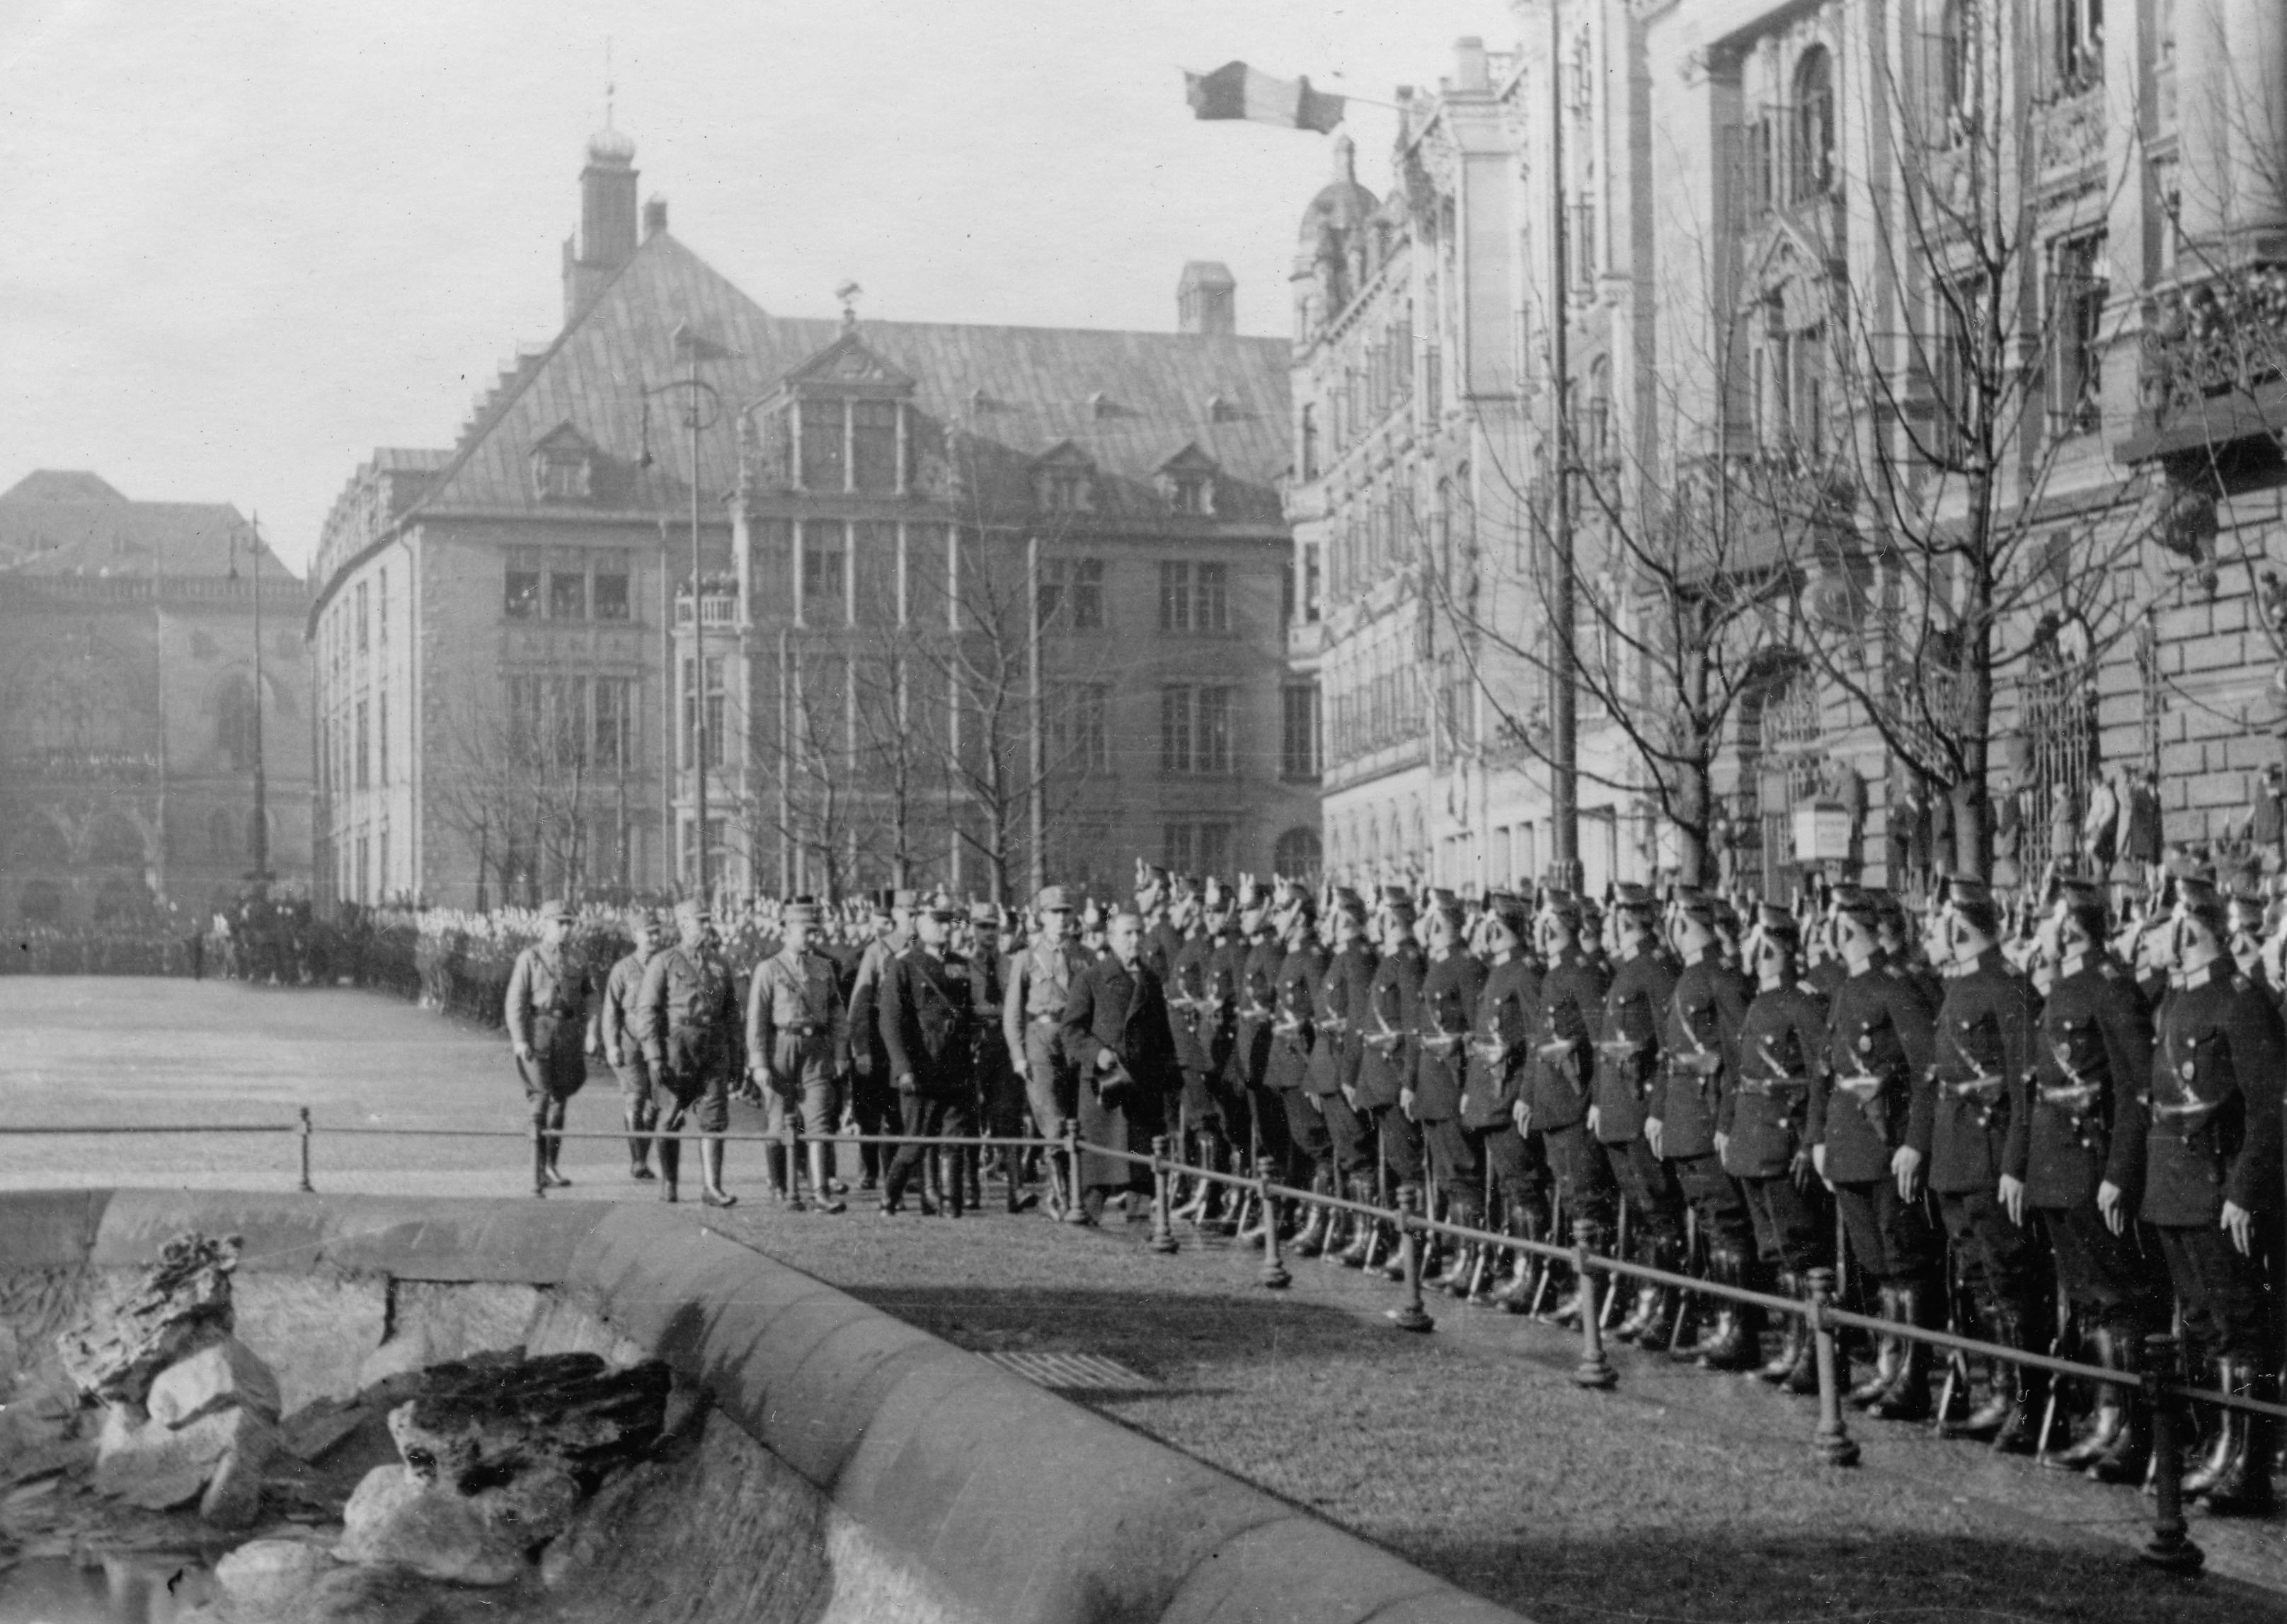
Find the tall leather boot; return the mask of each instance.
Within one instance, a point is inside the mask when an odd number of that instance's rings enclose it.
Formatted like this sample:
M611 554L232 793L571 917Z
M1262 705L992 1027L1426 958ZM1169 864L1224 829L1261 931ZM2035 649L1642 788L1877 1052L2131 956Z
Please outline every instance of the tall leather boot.
M1476 1266L1477 1250L1476 1243L1447 1239L1444 1243L1443 1265L1434 1278L1425 1278L1425 1289L1440 1290L1457 1297L1466 1295ZM1455 1200L1449 1205L1448 1220L1464 1227L1476 1227L1482 1220L1474 1201Z
M1717 1299L1713 1331L1699 1341L1695 1362L1703 1369L1727 1372L1753 1369L1761 1360L1761 1316L1759 1309L1728 1297ZM1720 1284L1743 1288L1746 1285L1747 1257L1734 1246L1718 1245L1710 1255L1710 1278Z
M1929 1376L1932 1350L1927 1343L1901 1337L1897 1375L1866 1409L1874 1419L1903 1422L1927 1421L1930 1413ZM1933 1293L1927 1284L1917 1282L1896 1287L1895 1320L1901 1325L1923 1328L1934 1305Z
M1355 1269L1363 1268L1369 1254L1377 1250L1377 1237L1381 1226L1381 1220L1353 1213L1349 1241L1336 1258L1344 1266ZM1373 1180L1361 1176L1353 1176L1348 1180L1347 1193L1350 1200L1372 1205L1375 1194Z
M2122 1415L2121 1425L2104 1452L2086 1463L2086 1475L2095 1481L2128 1486L2141 1485L2146 1476L2152 1447L2151 1420L2149 1406L2141 1400L2139 1378L2144 1368L2141 1328L2133 1323L2124 1327L2105 1328L2101 1344L2106 1365L2122 1373L2123 1382L2107 1384L2100 1401L2100 1416L2106 1401L2117 1404Z
M674 1203L678 1201L678 1177L682 1146L679 1138L669 1137L657 1141L661 1185L661 1198L663 1202Z
M1850 1405L1862 1409L1869 1407L1896 1381L1903 1354L1903 1343L1895 1336L1883 1335L1877 1339L1875 1368L1866 1379L1849 1389L1846 1396ZM1879 1287L1877 1313L1884 1320L1895 1322L1900 1318L1897 1304L1898 1291L1895 1285L1884 1284Z
M2014 1368L2005 1361L1985 1360L1987 1383L1984 1398L1959 1420L1941 1416L1937 1431L1941 1437L1983 1441L1997 1438L2017 1404L2017 1385L2011 1377ZM1989 1339L2007 1344L2008 1332L2001 1311L1980 1309L1980 1317Z
M574 1182L561 1173L558 1164L564 1142L560 1132L551 1132L547 1139L545 1158L546 1181L552 1187L567 1187Z
M2022 1455L2036 1453L2040 1441L2048 1391L2047 1373L2010 1361L1996 1361L1995 1384L2007 1388L2012 1404L1993 1440L1993 1447L1999 1453ZM2040 1322L2039 1309L2028 1304L2004 1309L2001 1317L2005 1344L2022 1352L2034 1352L2035 1326Z
M1788 1314L1783 1328L1781 1346L1774 1357L1755 1372L1760 1379L1776 1385L1786 1384L1805 1356L1807 1337L1805 1319ZM1791 1271L1782 1271L1777 1281L1780 1291L1788 1297L1807 1301L1807 1291L1801 1278Z
M1302 1228L1294 1236L1291 1247L1294 1255L1307 1257L1318 1256L1322 1252L1331 1224L1330 1210L1321 1204L1311 1202ZM1330 1177L1324 1170L1313 1172L1310 1186L1313 1193L1330 1193Z
M651 1141L646 1138L634 1136L645 1134L654 1126L656 1111L647 1106L630 1104L623 1109L624 1121L630 1136L628 1141L630 1179L648 1181L655 1177L649 1165Z
M1067 1188L1066 1164L1064 1158L1052 1154L1042 1158L1048 1183L1047 1212L1051 1218L1061 1221L1074 1210L1071 1194Z
M1686 1289L1682 1294L1682 1301L1672 1343L1666 1350L1671 1358L1680 1362L1697 1362L1703 1342L1712 1341L1720 1332L1721 1319L1719 1305L1697 1293ZM1712 1246L1704 1269L1692 1270L1688 1255L1682 1272L1705 1278L1713 1278L1714 1257Z
M1197 1226L1204 1224L1208 1218L1218 1185L1210 1179L1194 1177L1187 1199L1179 1205L1172 1214L1174 1219ZM1219 1170L1221 1164L1215 1136L1202 1129L1196 1136L1197 1152L1203 1168L1211 1171Z
M1646 1344L1646 1339L1664 1336L1671 1315L1670 1289L1656 1281L1638 1281L1630 1310L1610 1333L1613 1339L1628 1344ZM1636 1259L1648 1266L1674 1271L1676 1252L1680 1250L1673 1241L1648 1234L1641 1239L1635 1248Z
M846 1203L833 1193L828 1177L827 1163L828 1146L814 1139L807 1145L807 1156L813 1194L812 1209L822 1213L838 1214L846 1210Z
M961 1218L966 1202L966 1170L961 1147L939 1147L934 1154L940 1169L941 1210L943 1216L952 1218Z
M1402 1237L1393 1237L1387 1257L1373 1271L1392 1283L1403 1283L1406 1273ZM1399 1212L1409 1217L1419 1215L1422 1210L1424 1193L1420 1186L1401 1183L1394 1189L1394 1203ZM1426 1277L1429 1240L1417 1232L1417 1242L1423 1250L1423 1265Z
M1323 1261L1332 1265L1340 1265L1359 1226L1357 1215L1345 1208L1327 1208L1327 1224L1319 1245L1319 1254ZM1338 1172L1330 1179L1330 1194L1348 1196L1353 1181Z
M2053 1470L2086 1470L2112 1449L2127 1425L2128 1397L2118 1383L2104 1382L2097 1384L2094 1405L2086 1424L2067 1448L2042 1457L2041 1464ZM2117 1340L2109 1327L2099 1326L2089 1329L2087 1349L2097 1363L2110 1370L2120 1369Z
M786 1147L780 1143L768 1143L764 1148L768 1193L774 1202L782 1204L787 1200L790 1185Z
M701 1139L701 1159L703 1180L701 1197L702 1205L728 1208L737 1204L737 1198L724 1190L723 1181L726 1144L720 1137L708 1136Z
M2221 1423L2228 1447L2219 1469L2198 1489L2208 1512L2217 1516L2263 1516L2273 1510L2275 1502L2272 1474L2277 1432L2272 1418L2236 1409L2225 1409ZM2218 1386L2235 1396L2260 1399L2271 1398L2273 1384L2258 1374L2256 1366L2243 1359L2218 1360Z

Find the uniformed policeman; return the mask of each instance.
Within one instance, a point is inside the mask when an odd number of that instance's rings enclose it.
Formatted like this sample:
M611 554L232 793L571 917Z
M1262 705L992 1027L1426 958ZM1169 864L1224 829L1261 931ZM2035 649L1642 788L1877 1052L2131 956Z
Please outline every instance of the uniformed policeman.
M1236 1019L1248 945L1238 932L1236 898L1231 889L1212 876L1202 884L1200 907L1205 950L1198 962L1196 984L1186 982L1192 1001L1191 1027L1206 1104L1205 1115L1197 1118L1197 1152L1208 1168L1220 1170L1250 1138L1251 1093L1233 1077ZM1194 1224L1211 1225L1228 1195L1227 1187L1202 1178L1179 1215Z
M1195 1140L1215 1138L1219 1109L1207 1084L1210 1058L1200 1034L1208 964L1216 946L1206 917L1203 887L1196 890L1181 881L1168 911L1168 921L1181 934L1163 979L1173 1045L1183 1076L1175 1148L1179 1161L1205 1154Z
M514 962L505 997L504 1021L532 1119L545 1135L541 1175L549 1186L563 1186L572 1182L558 1169L566 1104L585 1083L591 979L569 942L574 916L565 902L550 900L540 911L542 934L539 943L524 949Z
M1428 965L1414 933L1415 906L1412 895L1401 887L1385 887L1376 898L1381 955L1353 1027L1359 1051L1355 1086L1356 1109L1377 1148L1379 1165L1388 1170L1400 1210L1416 1211L1422 1191L1424 1167L1420 1130L1401 1103L1413 1078L1417 1045L1412 1032L1414 1007ZM1361 1225L1352 1245L1340 1258L1348 1266L1364 1267L1377 1244L1374 1225ZM1359 1187L1372 1191L1374 1180L1362 1179ZM1356 1198L1378 1200L1379 1192Z
M1318 980L1309 1086L1331 1141L1332 1191L1355 1201L1372 1202L1376 1155L1370 1122L1357 1110L1357 1081L1364 1047L1360 1033L1377 959L1367 936L1367 910L1357 891L1345 887L1337 892L1331 915L1333 949ZM1337 1257L1353 1241L1354 1216L1348 1209L1332 1209L1319 1250Z
M1137 861L1134 904L1144 926L1141 952L1144 959L1165 988L1183 938L1183 922L1174 914L1178 900L1188 901L1196 883L1187 879L1171 876L1166 868Z
M728 1208L737 1201L722 1187L729 1093L740 1013L734 979L722 958L711 916L703 903L688 898L675 908L680 942L658 954L647 964L637 1002L643 1051L655 1079L666 1095L661 1128L665 1133L677 1134L695 1108L701 1140L703 1202ZM659 1141L662 1201L677 1201L681 1141L668 1137Z
M619 1083L628 1139L630 1178L648 1181L654 1177L649 1165L652 1132L659 1118L658 1098L639 1033L637 1005L645 967L666 945L668 930L659 914L645 909L630 917L635 945L608 973L597 1018L600 1044Z
M1605 1250L1612 1239L1617 1194L1608 1161L1587 1131L1587 1116L1595 1085L1595 1034L1603 1009L1608 982L1583 949L1579 900L1569 891L1553 888L1545 895L1534 928L1544 971L1538 983L1524 1085L1515 1116L1518 1131L1537 1135L1576 1241L1596 1251ZM1570 1320L1578 1298L1570 1298L1554 1313L1559 1320Z
M1928 1328L1935 1320L1941 1250L1922 1201L1924 1153L1906 1139L1912 1079L1927 1071L1932 1052L1932 1015L1903 971L1892 964L1879 942L1882 898L1865 887L1836 887L1833 901L1833 935L1848 973L1830 1007L1824 1064L1814 1075L1807 1125L1815 1168L1834 1193L1854 1257L1879 1287L1881 1316L1895 1323ZM1880 1419L1922 1420L1929 1414L1927 1345L1909 1338L1886 1337L1873 1376L1851 1391L1850 1400Z
M1014 932L1012 916L991 901L976 901L969 907L971 942L966 953L975 1012L973 1067L983 1132L994 1138L1011 1139L1024 1135L1027 1098L1001 1021L1009 965L1020 943ZM1006 1210L1013 1214L1025 1209L1032 1200L1023 1193L1021 1159L1010 1147L994 1147L995 1158L1004 1179ZM981 1209L982 1147L974 1147L964 1153L972 1202Z
M1273 889L1244 875L1238 887L1238 927L1242 943L1230 1071L1233 1089L1245 1092L1248 1104L1250 1172L1254 1160L1268 1156L1279 1169L1290 1171L1293 1153L1284 1102L1270 1082L1270 1061L1278 1016L1278 977L1286 950L1272 918ZM1261 1238L1251 1227L1236 1237L1241 1241Z
M1815 1182L1805 1132L1808 1098L1826 1041L1827 1004L1813 984L1799 975L1800 936L1795 916L1784 908L1760 904L1742 949L1756 976L1756 991L1739 1026L1735 1065L1723 1073L1716 1138L1724 1170L1739 1182L1762 1254L1777 1262L1781 1290L1807 1300L1810 1269L1832 1266L1832 1219ZM1815 1345L1802 1317L1789 1315L1780 1352L1756 1374L1798 1394L1816 1391Z
M779 952L759 965L752 979L747 1006L747 1052L750 1077L764 1092L769 1133L782 1135L790 1123L806 1136L808 1172L818 1209L831 1215L845 1210L829 1185L827 1138L840 1121L843 1084L848 1067L850 1025L835 966L818 948L819 917L814 903L800 898L781 911ZM772 1167L772 1194L782 1200L794 1192L800 1168L785 1167L781 1186L778 1168Z
M1428 1213L1428 1191L1431 1185L1443 1195L1446 1215L1454 1222L1474 1222L1481 1216L1482 1163L1476 1144L1461 1122L1461 1104L1467 1080L1469 1037L1487 971L1465 935L1463 909L1451 890L1432 892L1427 918L1428 962L1412 1025L1417 1059L1411 1088L1400 1097L1400 1109L1411 1112L1420 1125L1428 1163L1422 1210ZM1421 1265L1424 1275L1439 1286L1466 1288L1470 1271L1464 1261L1468 1249L1446 1249L1432 1239ZM1452 1261L1450 1273L1438 1273L1434 1254L1443 1251Z
M2175 976L2160 1008L2150 1079L2141 1216L2154 1228L2181 1309L2186 1336L2210 1360L2210 1384L2233 1394L2267 1400L2276 1390L2271 1373L2277 1355L2256 1255L2259 1225L2271 1220L2280 1174L2282 1083L2287 1064L2279 1017L2259 990L2236 974L2228 956L2226 905L2211 881L2180 879L2169 949ZM2185 1495L2204 1497L2212 1513L2259 1515L2272 1507L2271 1455L2276 1431L2268 1418L2225 1408L2208 1455L2182 1482Z
M1294 1160L1288 1178L1305 1177L1311 1190L1333 1193L1333 1143L1310 1082L1319 985L1326 960L1318 940L1315 901L1304 887L1285 881L1275 919L1285 950L1274 982L1273 1020L1265 1085L1281 1100ZM1314 1202L1293 1243L1299 1255L1315 1256L1327 1231L1327 1209Z
M1927 1175L1957 1257L1967 1260L1990 1339L2022 1351L2048 1352L2054 1316L2046 1257L2038 1234L2024 1225L2021 1189L2005 1200L2006 1150L2015 1100L2031 1068L2034 1010L2031 986L2001 955L1999 910L1982 882L1958 879L1940 883L1928 941L1946 991L1935 1022L1933 1064L1915 1085L1908 1142L1927 1155ZM2032 1453L2047 1390L2044 1374L2006 1360L1994 1360L1987 1402L1943 1429L1951 1436L1988 1438L2004 1453Z
M974 1007L967 966L949 950L950 933L961 911L950 896L940 891L914 916L915 941L889 966L881 983L880 1022L891 1081L900 1106L900 1134L917 1137L961 1137L974 1134ZM898 1213L906 1184L928 1159L932 1147L918 1143L899 1144L883 1178L880 1211L884 1218ZM960 1217L964 1195L960 1158L942 1150L938 1159L946 1216ZM935 1215L925 1188L920 1202L924 1215Z
M851 1114L860 1134L876 1135L898 1132L901 1108L892 1083L881 1024L881 987L891 964L913 945L917 895L909 888L877 894L872 911L873 938L866 944L851 985L848 1004L851 1031ZM873 1191L889 1157L882 1146L868 1143L860 1146L861 1190Z
M1001 1011L1002 1031L1014 1065L1024 1081L1035 1129L1044 1139L1060 1139L1075 1109L1075 1085L1072 1067L1062 1047L1061 1026L1071 983L1087 962L1079 946L1077 917L1071 895L1063 886L1044 887L1034 900L1036 927L1028 947L1011 962ZM1062 1158L1052 1155L1047 1158L1049 1188L1048 1209L1051 1217L1076 1220L1081 1216L1077 1201L1066 1186L1066 1171Z
M2165 1281L2129 1230L2142 1188L2146 1131L2142 1090L2150 1073L2154 1034L2147 1005L2128 971L2108 950L2109 925L2104 892L2095 883L2071 879L2059 883L2038 944L2053 979L2038 1016L2032 1068L2017 1091L1999 1189L2013 1214L2029 1206L2038 1216L2066 1299L2084 1323L2088 1348L2098 1362L2129 1379L2100 1386L2090 1425L2072 1446L2042 1461L2113 1483L2141 1482L2149 1456L2149 1417L2127 1390L2143 1369L2142 1338L2166 1323Z
M1642 1135L1647 1104L1662 1070L1661 1036L1680 964L1659 937L1658 899L1647 887L1624 883L1615 888L1610 918L1618 941L1598 1036L1595 1088L1588 1124L1632 1212L1632 1250L1639 1261L1673 1273L1684 1267L1684 1199L1670 1163L1661 1158ZM1666 1287L1640 1284L1632 1309L1611 1335L1630 1343L1666 1332L1674 1307Z

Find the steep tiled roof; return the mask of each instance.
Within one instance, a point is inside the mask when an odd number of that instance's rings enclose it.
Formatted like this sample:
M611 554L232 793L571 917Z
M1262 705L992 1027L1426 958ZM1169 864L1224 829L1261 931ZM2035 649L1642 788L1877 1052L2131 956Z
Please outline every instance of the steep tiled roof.
M738 407L771 396L795 370L841 337L837 320L772 316L666 232L653 234L582 316L544 351L520 356L487 395L418 510L428 513L540 509L529 467L533 448L567 422L598 448L594 508L653 512L685 501L686 441L673 399L644 396L672 377L675 328L686 320L732 357L702 364L701 374ZM1227 478L1268 493L1287 461L1287 346L1284 340L1216 335L879 321L859 329L866 347L914 380L922 412L996 445L1005 455L1028 460L1068 439L1115 479L1145 488L1166 461L1190 443L1217 462ZM723 427L701 435L700 485L710 501L736 484L734 436Z
M130 501L91 474L58 477L69 484L33 476L0 496L0 571L30 575L226 576L234 559L241 577L253 572L247 521L229 504ZM265 577L292 579L292 572L265 549L260 569ZM110 495L82 494L89 488L80 481L91 481Z

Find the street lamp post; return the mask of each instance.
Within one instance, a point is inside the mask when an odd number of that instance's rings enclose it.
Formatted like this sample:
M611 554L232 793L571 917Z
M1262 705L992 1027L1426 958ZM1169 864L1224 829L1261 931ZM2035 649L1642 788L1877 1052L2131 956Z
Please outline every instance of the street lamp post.
M693 765L693 895L703 901L708 894L708 677L705 658L699 450L700 430L714 424L720 417L720 393L699 377L700 362L728 358L732 352L708 340L689 320L679 323L672 334L676 357L684 363L685 375L650 393L678 393L684 400L684 424L689 434L689 471L692 622L691 689L692 757Z
M257 884L270 879L263 714L264 666L261 564L262 550L257 510L249 521L252 566L254 698L251 738L253 794L253 824L251 835L252 878ZM233 534L229 574L236 579L236 537Z

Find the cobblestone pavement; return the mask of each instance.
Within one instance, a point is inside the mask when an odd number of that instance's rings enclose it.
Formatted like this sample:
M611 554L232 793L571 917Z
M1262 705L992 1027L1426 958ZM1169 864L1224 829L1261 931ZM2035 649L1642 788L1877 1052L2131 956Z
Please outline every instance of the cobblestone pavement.
M1145 1252L1142 1225L1079 1233L1033 1216L941 1221L787 1214L763 1195L758 1147L733 1147L730 1183L746 1201L728 1214L685 1205L687 1215L977 1351L1086 1352L1114 1358L1149 1380L1150 1391L1074 1396L1117 1419L1315 1510L1456 1581L1540 1619L1788 1620L1819 1617L2256 1620L2278 1618L2287 1578L2279 1525L2194 1521L2214 1576L2191 1584L2149 1573L2128 1554L2144 1527L2147 1502L1907 1429L1858 1423L1865 1463L1847 1472L1807 1464L1812 1411L1745 1378L1714 1378L1621 1350L1617 1392L1585 1394L1570 1383L1575 1339L1530 1321L1436 1303L1436 1334L1407 1338L1380 1318L1393 1293L1339 1268L1298 1262L1291 1292L1262 1292L1250 1256L1190 1235L1176 1257ZM88 1183L291 1188L291 1138L11 1138L8 1127L37 1123L290 1123L305 1104L318 1124L314 1180L320 1190L500 1196L525 1189L522 1143L328 1136L339 1125L520 1128L521 1100L502 1038L376 995L155 981L6 979L0 991L0 1187ZM566 1147L571 1199L650 1198L627 1179L620 1145L596 1139ZM615 1127L617 1100L602 1068L571 1113L574 1130Z

